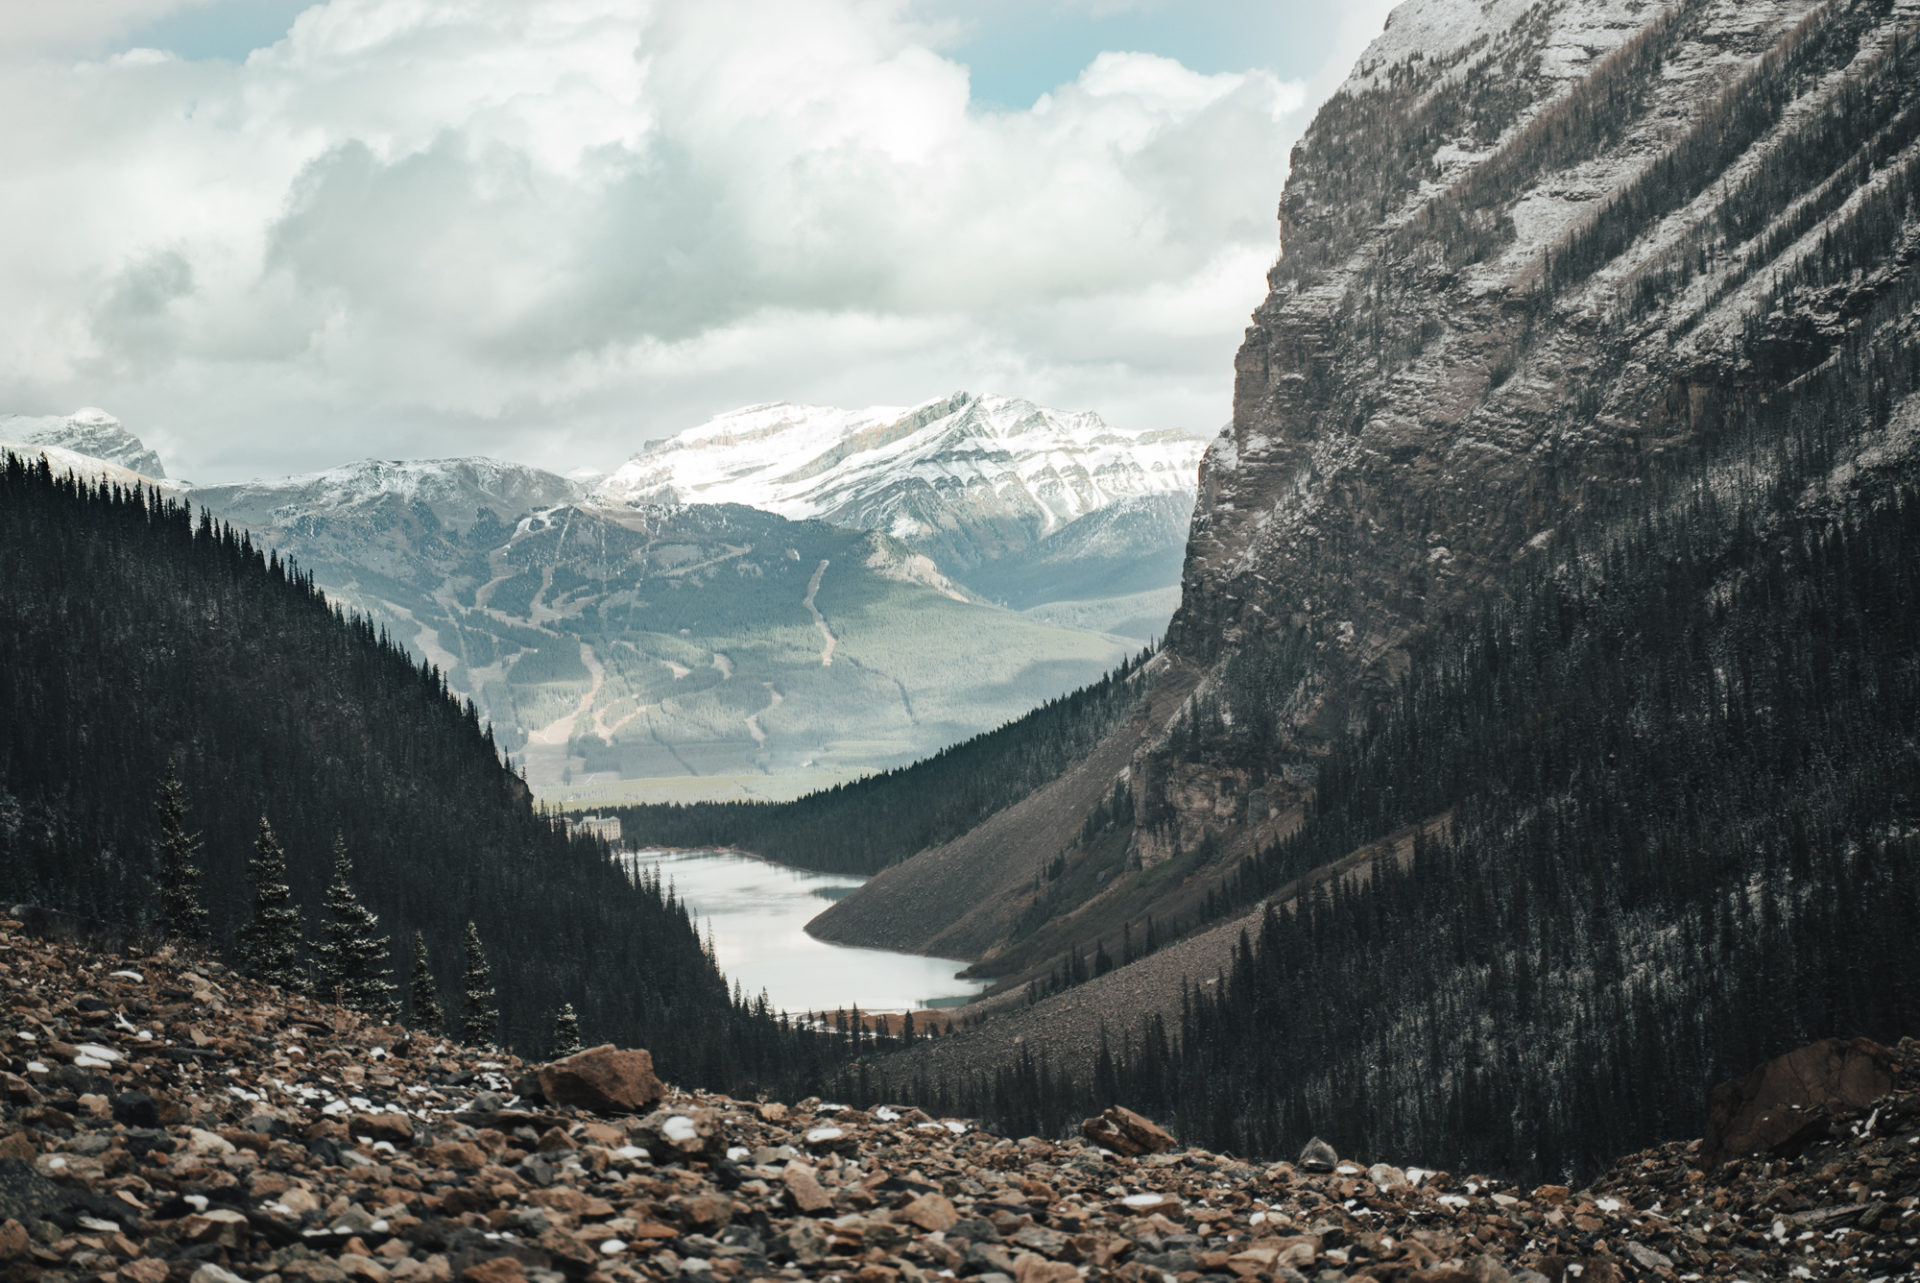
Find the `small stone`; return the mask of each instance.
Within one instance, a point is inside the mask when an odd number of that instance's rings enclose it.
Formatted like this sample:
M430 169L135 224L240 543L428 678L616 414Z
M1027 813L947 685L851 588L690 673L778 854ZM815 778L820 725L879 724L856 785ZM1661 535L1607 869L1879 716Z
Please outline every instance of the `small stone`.
M125 1126L135 1128L153 1128L159 1125L159 1112L158 1105L154 1098L146 1093L134 1091L123 1093L114 1100L112 1110L115 1121Z
M1636 1241L1629 1241L1623 1248L1624 1253L1646 1270L1673 1269L1674 1263L1670 1257L1646 1245Z
M209 1262L201 1265L192 1272L189 1283L244 1283L239 1277L218 1265ZM166 1277L163 1271L161 1277Z
M812 1168L796 1160L790 1160L783 1171L783 1180L789 1197L796 1209L802 1213L810 1215L830 1210L834 1206L832 1198L820 1184Z
M460 1274L463 1283L524 1283L524 1273L520 1261L510 1256L502 1256L467 1266Z
M1076 1283L1079 1277L1079 1271L1072 1265L1048 1260L1030 1253L1023 1253L1013 1261L1013 1277L1016 1283Z
M679 1215L683 1224L696 1232L711 1233L730 1223L733 1217L733 1206L729 1199L715 1195L701 1195L686 1199L681 1206Z
M236 1249L245 1239L249 1230L246 1217L237 1211L225 1208L212 1208L182 1218L179 1235L186 1241L199 1244L211 1244Z
M117 1272L123 1283L165 1283L170 1273L166 1263L149 1257L128 1262L120 1267ZM8 1254L0 1248L0 1260L8 1259Z
M414 1134L413 1121L405 1115L393 1112L355 1114L348 1121L348 1132L357 1137L364 1136L376 1141L386 1141L399 1145L411 1144Z
M1337 1153L1330 1144L1316 1136L1310 1140L1301 1152L1297 1165L1304 1171L1320 1173L1331 1173L1338 1163Z
M189 1131L187 1145L187 1151L191 1154L203 1157L217 1157L235 1153L235 1145L214 1133L196 1128Z
M952 1228L961 1219L953 1204L941 1194L925 1194L915 1199L894 1213L896 1220L904 1220L928 1232L943 1232Z

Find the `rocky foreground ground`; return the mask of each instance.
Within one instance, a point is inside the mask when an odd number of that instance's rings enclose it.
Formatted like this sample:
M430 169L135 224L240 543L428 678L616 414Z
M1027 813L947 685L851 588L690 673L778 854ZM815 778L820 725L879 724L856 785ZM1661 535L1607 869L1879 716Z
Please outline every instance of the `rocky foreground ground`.
M0 916L0 1281L98 1279L110 1283L227 1283L236 1278L327 1283L602 1283L639 1278L914 1280L968 1276L990 1283L1079 1280L1380 1280L1384 1283L1601 1283L1645 1279L1904 1279L1920 1276L1920 1045L1836 1047L1854 1102L1798 1110L1760 1098L1814 1062L1802 1057L1727 1103L1718 1143L1771 1143L1776 1151L1708 1167L1701 1142L1672 1144L1626 1158L1588 1190L1511 1188L1493 1180L1360 1161L1256 1163L1179 1146L1147 1122L1117 1109L1088 1128L1099 1139L1007 1139L901 1105L862 1111L809 1099L790 1106L659 1088L639 1056L589 1052L570 1075L424 1036L241 979L214 963L166 950L107 955L26 935L19 921ZM590 1111L535 1097L534 1089L602 1104Z

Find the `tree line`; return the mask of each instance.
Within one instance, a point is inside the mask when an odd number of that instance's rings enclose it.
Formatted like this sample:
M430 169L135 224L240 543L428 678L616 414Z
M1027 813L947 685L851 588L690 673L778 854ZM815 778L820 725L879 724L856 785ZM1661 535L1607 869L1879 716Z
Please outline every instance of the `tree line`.
M615 807L630 841L670 848L737 847L789 865L819 871L871 875L922 850L954 839L1053 778L1093 749L1110 730L1134 711L1147 690L1145 666L1154 652L1145 648L1094 683L1046 703L1021 718L909 765L823 790L789 802L706 802Z

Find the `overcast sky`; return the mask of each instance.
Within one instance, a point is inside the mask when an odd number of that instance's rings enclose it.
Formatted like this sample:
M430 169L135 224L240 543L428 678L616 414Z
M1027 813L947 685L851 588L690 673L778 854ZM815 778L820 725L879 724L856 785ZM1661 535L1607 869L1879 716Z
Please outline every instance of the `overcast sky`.
M1275 211L1292 143L1392 7L1381 0L9 0L0 54L0 413L52 414L98 404L159 450L171 473L204 482L316 469L356 458L491 454L555 469L614 466L642 443L751 402L912 403L961 389L1008 393L1132 426L1216 430L1228 415L1232 355L1277 249Z

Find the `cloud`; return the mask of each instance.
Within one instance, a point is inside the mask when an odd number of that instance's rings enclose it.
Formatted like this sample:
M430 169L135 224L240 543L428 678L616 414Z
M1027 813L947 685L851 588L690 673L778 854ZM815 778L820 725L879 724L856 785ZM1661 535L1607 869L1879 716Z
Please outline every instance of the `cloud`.
M1097 408L1118 421L1215 427L1229 404L1231 354L1275 247L1273 212L1308 91L1262 71L1204 76L1154 54L1106 52L1024 112L974 104L966 67L941 55L904 0L332 0L301 13L284 40L236 64L133 51L78 62L45 53L106 29L48 33L41 56L0 68L0 110L47 126L0 133L0 283L14 303L0 318L0 408L46 411L94 401L178 448L169 469L202 478L327 465L359 453L432 454L487 450L558 468L617 460L640 441L756 398L905 402L966 386ZM122 27L168 7L124 0Z
M86 51L163 18L213 2L210 0L9 0L4 23L0 21L0 56L27 56Z

